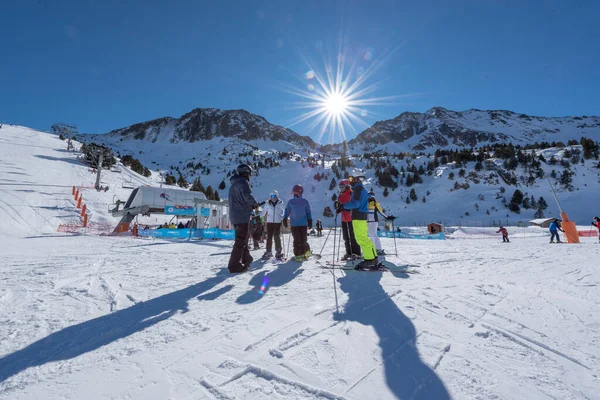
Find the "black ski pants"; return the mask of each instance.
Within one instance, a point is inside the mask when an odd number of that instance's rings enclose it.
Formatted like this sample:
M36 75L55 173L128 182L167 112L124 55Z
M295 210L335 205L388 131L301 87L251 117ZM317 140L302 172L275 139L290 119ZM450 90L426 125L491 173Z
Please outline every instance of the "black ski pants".
M308 231L307 226L292 226L291 231L293 239L293 250L295 256L299 256L303 255L310 250L307 240L308 234L307 236Z
M503 235L502 238L503 238L503 242L510 242L508 238L508 236Z
M559 231L550 231L551 233L551 238L550 240L551 242L554 241L554 237L556 237L557 242L560 242L560 238L558 232Z
M250 265L253 260L248 248L249 224L245 223L246 224L240 224L234 225L235 235L235 239L229 262L228 268L231 273L235 273L244 271Z
M342 232L346 250L346 254L352 254L360 256L361 255L361 251L360 247L356 241L352 224L352 222L346 222L342 221Z
M281 234L281 223L267 223L267 228L266 249L267 253L272 251L272 243L274 238L276 253L282 253Z

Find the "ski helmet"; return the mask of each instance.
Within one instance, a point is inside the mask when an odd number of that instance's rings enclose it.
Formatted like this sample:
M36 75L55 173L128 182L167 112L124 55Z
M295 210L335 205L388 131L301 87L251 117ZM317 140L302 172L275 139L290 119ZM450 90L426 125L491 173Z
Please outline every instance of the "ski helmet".
M351 185L349 180L345 179L344 179L340 181L338 186L339 186L340 189L345 190L345 189L350 187Z
M247 164L240 164L237 168L236 170L238 175L240 175L248 177L252 174L252 168Z
M364 179L365 178L364 175L356 175L348 177L350 182L352 186L353 185L359 182L362 182Z
M279 194L277 190L272 190L270 194L270 198L278 198L279 196Z
M295 185L294 186L292 192L295 195L302 195L303 193L303 189L302 185L298 184L297 184Z

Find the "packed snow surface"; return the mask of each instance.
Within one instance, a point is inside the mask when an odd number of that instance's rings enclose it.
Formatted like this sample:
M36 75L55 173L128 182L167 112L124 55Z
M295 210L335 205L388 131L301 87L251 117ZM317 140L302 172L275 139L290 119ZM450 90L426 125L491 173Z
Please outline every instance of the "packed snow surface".
M56 233L57 224L79 221L70 186L92 179L57 138L27 130L0 130L0 136L0 399L525 399L597 399L600 392L600 274L598 270L600 251L597 237L582 238L582 244L549 244L546 230L540 228L510 229L511 244L503 244L493 229L457 229L444 241L381 239L388 255L385 262L392 272L361 272L324 269L317 261L276 263L255 261L250 272L231 276L226 268L231 241L173 241L77 234ZM92 205L92 220L111 220L105 209L114 195L87 190L83 195ZM339 232L325 229L325 237L308 239L317 254L324 245L322 262L332 259ZM116 185L124 172L105 178ZM252 252L258 260L263 250Z

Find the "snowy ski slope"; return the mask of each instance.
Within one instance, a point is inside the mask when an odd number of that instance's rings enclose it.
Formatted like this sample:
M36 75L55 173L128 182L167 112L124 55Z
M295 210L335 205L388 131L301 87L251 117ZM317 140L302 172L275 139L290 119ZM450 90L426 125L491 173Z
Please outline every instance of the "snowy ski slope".
M598 313L600 286L598 238L583 238L580 245L549 245L544 229L511 230L512 244L503 244L487 229L458 231L457 238L444 241L397 240L398 256L388 256L386 262L393 272L380 273L325 270L313 259L302 264L291 261L280 264L254 262L252 272L232 276L225 270L231 241L184 242L56 233L57 224L78 221L77 211L71 197L71 185L92 183L94 177L56 137L28 129L4 126L0 135L0 399L451 399L596 399L600 390L600 317ZM110 220L105 208L115 195L123 197L128 191L119 187L129 172L107 173L104 184L117 187L114 192L83 191L94 221ZM322 251L325 259L333 258L333 232ZM313 250L320 251L326 237L309 239ZM394 240L382 239L387 253L394 253ZM132 178L153 185L155 175L148 180L133 174ZM407 267L420 273L402 273ZM252 252L257 259L263 251Z

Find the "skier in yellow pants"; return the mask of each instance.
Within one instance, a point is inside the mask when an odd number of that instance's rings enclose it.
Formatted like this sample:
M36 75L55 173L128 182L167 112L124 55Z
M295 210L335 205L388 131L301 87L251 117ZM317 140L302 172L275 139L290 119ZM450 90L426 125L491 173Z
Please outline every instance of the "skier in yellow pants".
M353 192L352 199L348 202L344 204L339 204L335 211L339 213L345 210L352 210L352 224L356 241L361 248L364 260L357 265L357 268L376 268L378 264L377 252L375 247L370 239L368 235L368 228L367 224L368 214L368 204L369 196L362 183L364 176L350 176L349 180L351 184Z

